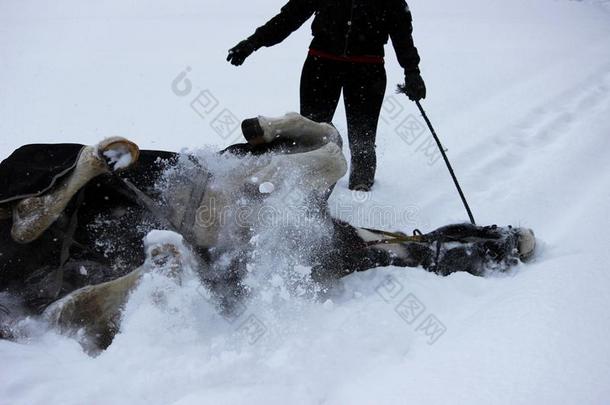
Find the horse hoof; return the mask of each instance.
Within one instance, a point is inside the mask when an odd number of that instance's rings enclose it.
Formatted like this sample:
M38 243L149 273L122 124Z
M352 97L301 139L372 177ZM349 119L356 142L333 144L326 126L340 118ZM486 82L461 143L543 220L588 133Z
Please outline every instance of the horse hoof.
M137 161L139 157L139 147L134 143L122 137L111 137L98 144L98 154L107 164L112 171L116 171L125 170Z

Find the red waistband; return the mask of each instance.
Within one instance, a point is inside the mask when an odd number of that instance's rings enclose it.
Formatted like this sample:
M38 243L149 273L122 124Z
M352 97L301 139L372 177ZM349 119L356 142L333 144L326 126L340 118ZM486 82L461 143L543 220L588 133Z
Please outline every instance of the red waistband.
M358 55L342 56L329 53L310 48L308 55L326 59L344 62L359 63L384 64L384 59L382 56L374 55Z

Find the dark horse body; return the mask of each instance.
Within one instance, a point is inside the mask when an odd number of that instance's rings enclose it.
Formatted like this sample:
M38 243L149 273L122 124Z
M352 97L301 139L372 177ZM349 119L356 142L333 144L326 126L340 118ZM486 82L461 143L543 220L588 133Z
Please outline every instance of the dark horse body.
M308 213L327 225L328 233L319 246L306 246L312 251L305 264L312 267L313 282L329 283L354 272L390 265L415 267L419 266L442 275L461 270L482 276L489 268L505 270L533 252L535 240L531 231L519 228L479 227L468 225L451 225L427 234L411 236L355 227L331 217L325 205L333 185L347 172L339 134L331 125L315 123L297 115L288 115L279 119L258 118L248 121L244 134L249 143L234 145L219 153L234 156L243 170L234 167L228 171L237 173L208 188L215 176L193 157L169 152L147 150L139 151L137 159L121 171L108 170L105 162L103 171L87 178L71 189L65 185L87 172L89 166L81 164L85 150L94 156L93 167L103 159L97 148L71 144L23 146L0 164L0 293L8 292L17 297L28 310L38 314L55 301L83 287L112 281L131 273L145 261L143 239L153 229L169 229L181 234L200 261L199 271L202 282L214 293L220 291L219 303L222 310L228 311L243 295L243 280L250 225L227 230L218 221L202 224L198 222L198 210L223 202L231 207L245 195L252 205L262 206L269 194L263 191L265 184L275 185L280 193L290 167L299 167L299 187L317 209ZM64 193L64 205L57 205L58 199L47 200L60 207L36 236L26 241L15 236L15 224L32 227L19 213L19 206L30 200ZM169 190L165 174L185 165L192 169L169 180ZM42 219L49 216L49 210L44 205L37 207ZM229 264L215 265L226 261L226 252L231 252ZM34 226L40 218L32 216Z
M36 240L26 244L17 243L11 236L12 218L0 219L0 291L7 290L18 294L29 307L42 309L51 302L77 288L90 284L95 284L121 276L139 266L144 261L143 238L150 230L164 227L156 217L143 207L138 198L124 183L124 178L152 197L158 195L155 186L163 171L177 161L178 154L159 151L141 151L138 162L119 175L111 173L98 176L88 183L72 199L58 220ZM28 145L28 154L38 152L45 155L36 162L42 166L49 165L48 156L64 155L65 159L62 164L33 183L22 181L21 186L10 191L15 195L27 195L39 188L41 184L48 184L55 173L72 165L83 145ZM23 176L23 172L13 175ZM11 164L8 159L4 165Z

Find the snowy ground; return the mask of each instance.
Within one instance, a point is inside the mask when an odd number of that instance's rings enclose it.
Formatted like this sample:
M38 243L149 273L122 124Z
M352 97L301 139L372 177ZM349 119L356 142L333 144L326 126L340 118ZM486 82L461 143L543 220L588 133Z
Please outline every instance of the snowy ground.
M48 332L22 343L0 342L0 404L86 404L319 403L602 404L610 402L610 253L607 229L610 224L610 13L609 1L411 0L416 39L430 95L424 105L442 137L479 223L517 224L535 229L542 247L535 263L521 266L507 276L477 278L461 273L443 279L419 269L381 269L346 279L343 293L323 304L285 296L281 284L251 303L241 318L231 324L216 314L191 282L171 298L175 311L163 311L148 302L146 291L156 285L152 279L132 296L125 313L124 329L107 352L92 360L75 341ZM226 109L240 119L258 114L279 115L298 108L298 79L310 32L305 27L280 46L259 51L238 70L224 61L226 50L274 13L284 1L230 2L215 0L148 1L0 0L0 159L27 142L93 142L116 133L135 140L142 148L177 149L208 144L223 146L235 141L237 133L212 128L214 118ZM388 47L388 95L378 141L380 160L378 182L371 196L351 195L342 179L331 200L336 214L362 225L423 230L466 219L443 163L425 154L426 133L405 132L399 124L417 119L414 106L391 92L402 76ZM189 105L203 91L213 101L214 111L198 115ZM188 67L192 90L177 96L172 81ZM425 307L417 319L398 316L415 299ZM379 210L399 216L391 225L370 214ZM341 108L335 122L343 132L345 125Z

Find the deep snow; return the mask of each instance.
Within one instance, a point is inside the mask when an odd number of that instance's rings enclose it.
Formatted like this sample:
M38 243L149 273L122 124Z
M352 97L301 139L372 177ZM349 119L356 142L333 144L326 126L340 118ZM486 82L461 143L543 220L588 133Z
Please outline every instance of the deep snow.
M534 228L542 244L536 261L505 275L479 279L463 273L441 278L418 269L386 268L350 277L331 300L321 303L287 295L285 274L273 277L273 268L262 268L258 293L238 320L226 320L217 314L196 282L188 283L170 297L169 310L152 305L148 293L159 286L151 279L135 292L125 310L123 331L107 351L95 359L88 357L74 340L46 331L21 344L0 341L0 404L86 404L129 403L168 404L237 403L527 403L604 404L610 400L609 286L610 164L610 15L607 1L411 0L415 32L430 97L423 103L445 144L479 223L514 224ZM0 91L0 159L26 142L96 142L109 135L127 136L144 148L177 149L213 144L222 147L238 138L212 120L225 109L240 119L259 114L276 115L298 109L298 77L310 36L306 26L278 47L258 51L239 69L225 63L226 51L279 8L284 1L231 2L212 0L79 2L75 0L4 0L0 2ZM416 107L391 92L402 75L388 46L388 97L378 138L379 179L371 195L351 194L341 180L330 202L336 214L357 224L409 231L416 227L425 230L466 218L443 164L426 155L424 142L430 135L396 130L401 122L411 123ZM215 111L197 114L189 104L204 91ZM192 90L172 88L172 81L187 68ZM420 305L417 320L401 303ZM335 117L338 128L346 133L342 108Z

